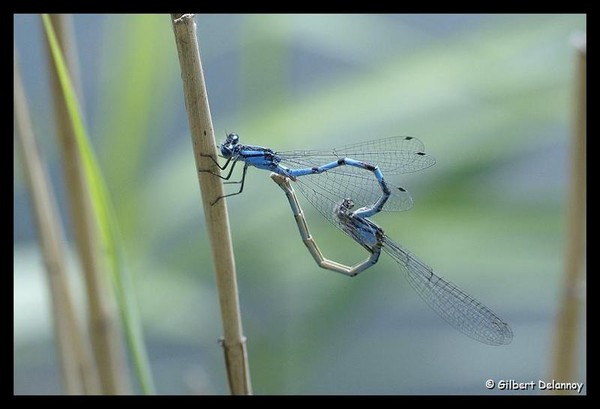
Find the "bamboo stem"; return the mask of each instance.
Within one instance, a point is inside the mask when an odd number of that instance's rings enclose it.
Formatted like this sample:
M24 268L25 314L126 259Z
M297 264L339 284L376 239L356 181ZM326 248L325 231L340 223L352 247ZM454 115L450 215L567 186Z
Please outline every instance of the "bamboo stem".
M110 295L110 284L101 264L98 227L94 218L87 183L72 124L65 102L65 98L50 51L48 51L48 64L52 85L57 131L62 157L63 171L70 207L71 223L73 227L75 240L83 272L88 303L89 331L101 385L101 394L124 394L128 389L124 375L122 353L116 318L116 306L114 300ZM67 20L65 16L55 15L50 18L53 26L57 24L58 41L62 49L74 50L73 42L65 25ZM71 75L77 71L73 52L67 52L66 63ZM98 392L89 390L92 394Z
M222 343L224 350L230 390L232 394L252 394L248 365L245 336L243 336L234 261L227 210L224 199L211 206L214 200L224 194L221 179L204 172L198 172L199 181L207 228L210 240L217 284L224 332ZM171 18L178 52L186 106L191 134L193 150L197 169L208 169L216 174L219 170L207 155L217 158L215 141L207 94L196 35L196 26L193 15L185 14L172 14Z
M567 247L565 261L565 273L561 306L557 322L555 336L553 379L562 382L574 382L576 375L576 370L578 331L581 306L581 289L584 260L585 248L586 190L586 55L585 36L580 36L574 45L576 50L576 68L575 105L571 146L570 193L569 191L568 216ZM555 393L569 393L566 391L555 391Z
M66 261L64 257L66 247L55 199L47 176L48 172L36 142L29 114L28 106L15 53L14 72L15 128L18 135L18 140L39 233L39 238L48 278L55 337L64 390L66 394L79 394L97 391L98 382L90 349L81 332L68 283Z

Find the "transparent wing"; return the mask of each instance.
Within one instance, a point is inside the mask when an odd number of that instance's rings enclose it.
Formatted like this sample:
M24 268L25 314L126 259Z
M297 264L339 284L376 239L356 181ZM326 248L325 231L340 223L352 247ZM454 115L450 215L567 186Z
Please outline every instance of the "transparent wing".
M355 209L372 205L382 196L382 190L375 177L371 172L361 169L348 166L344 166L319 174L302 176L291 182L294 188L300 191L305 198L330 222L339 227L339 220L333 213L334 204L338 203L345 198L352 198L355 204ZM411 208L413 203L412 199L408 191L403 188L388 185L392 192L382 210L387 211L403 211ZM345 172L336 171L344 167Z
M427 168L435 164L435 159L431 156L425 153L424 145L419 139L409 136L395 136L382 139L353 144L334 149L334 153L342 157L349 157L379 166L382 172L389 174L409 173Z
M486 344L495 345L509 344L512 340L513 334L509 325L500 319L497 315L484 305L451 283L436 275L432 269L417 259L411 254L385 235L383 242L383 249L395 260L405 268L406 276L409 283L427 304L446 321L451 325L468 336Z
M389 175L413 172L432 166L435 162L434 158L424 153L424 144L416 138L407 136L397 136L372 141L368 141L349 145L327 151L308 150L279 152L277 154L281 160L280 164L295 169L317 167L345 157L378 166L385 177ZM330 212L334 204L345 198L352 198L356 209L374 204L382 194L380 186L372 172L362 169L346 165L329 170L320 174L298 177L294 185L320 213L337 226L337 218ZM392 192L382 211L403 211L411 208L413 203L410 194L403 188L394 186L385 180Z
M395 136L382 139L353 144L326 151L307 150L278 152L277 154L282 158L282 163L292 168L321 166L326 163L345 157L365 162L369 164L378 166L384 174L391 175L415 172L435 165L435 158L425 153L423 144L418 138L407 136Z

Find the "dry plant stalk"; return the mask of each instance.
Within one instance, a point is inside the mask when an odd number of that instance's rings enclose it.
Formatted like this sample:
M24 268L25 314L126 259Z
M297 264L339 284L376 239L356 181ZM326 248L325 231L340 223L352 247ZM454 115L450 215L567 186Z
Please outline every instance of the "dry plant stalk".
M82 335L68 282L65 255L65 241L55 200L48 177L48 171L38 148L30 119L28 106L17 63L17 57L15 54L14 74L15 129L17 133L27 181L39 234L39 239L48 279L56 346L58 351L59 364L65 394L95 393L98 389L98 382L90 349L87 341Z
M581 291L582 277L585 249L586 179L586 53L585 36L581 35L573 38L576 51L576 66L575 105L571 145L571 157L570 186L568 210L567 248L565 262L565 272L561 305L557 322L554 343L554 358L553 379L560 382L575 382L576 370L578 331L581 307ZM558 390L553 393L568 393L568 391Z
M221 179L204 172L198 172L199 181L206 223L210 240L218 290L224 333L222 344L224 351L230 389L232 394L252 394L248 365L245 337L243 336L234 261L227 210L224 199L211 206L214 200L224 194ZM215 173L220 171L207 154L217 159L216 145L196 35L196 27L193 14L173 14L171 18L178 52L186 106L191 134L193 150L197 169L208 169Z
M128 393L127 381L124 375L123 354L118 327L117 311L114 299L111 295L110 286L107 275L102 267L99 242L99 233L93 214L88 187L72 125L65 102L65 98L50 51L48 50L48 65L50 73L58 138L62 160L63 175L70 206L71 224L73 228L75 241L83 272L88 304L89 334L91 340L101 387L100 391L89 391L90 393L119 394ZM70 31L69 17L63 15L50 15L51 20L66 61L73 83L77 85L77 65L74 52L75 48Z

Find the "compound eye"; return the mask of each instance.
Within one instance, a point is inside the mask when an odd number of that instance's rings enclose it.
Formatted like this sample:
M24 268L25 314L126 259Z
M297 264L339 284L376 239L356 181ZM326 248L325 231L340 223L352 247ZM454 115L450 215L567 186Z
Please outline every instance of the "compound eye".
M229 142L233 145L236 145L239 141L239 137L238 135L234 133L230 133L227 138Z

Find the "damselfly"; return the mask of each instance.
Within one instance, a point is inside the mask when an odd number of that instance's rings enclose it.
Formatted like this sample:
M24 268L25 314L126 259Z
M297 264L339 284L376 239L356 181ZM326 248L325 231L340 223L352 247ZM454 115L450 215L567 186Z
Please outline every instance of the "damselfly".
M509 344L514 336L510 326L498 317L494 312L450 282L436 275L432 269L386 235L382 228L363 216L360 211L353 211L355 204L349 197L337 202L332 202L324 198L320 199L323 207L329 206L331 210L328 219L370 253L370 258L352 267L326 259L311 236L301 208L294 191L287 178L272 173L271 177L285 192L291 207L303 241L320 267L353 277L377 263L382 250L397 262L411 286L431 308L452 326L475 340L492 345Z
M217 198L213 203L223 198L242 193L247 170L250 166L274 172L295 182L297 187L322 214L330 213L330 209L320 206L322 196L338 201L346 197L353 197L357 205L363 209L362 216L370 216L382 210L391 211L406 210L412 206L412 200L409 193L403 188L389 185L383 176L413 172L430 167L435 163L434 158L424 152L424 146L417 138L408 136L393 137L349 145L327 151L303 150L277 152L265 147L241 144L238 134L230 133L219 147L222 156L227 161L221 166L215 158L211 158L221 170L229 169L227 175L213 174L225 180L229 180L237 163L244 162L241 180L227 183L240 183L240 190Z

